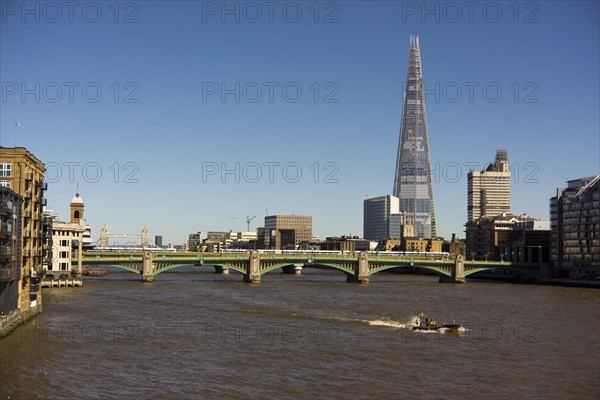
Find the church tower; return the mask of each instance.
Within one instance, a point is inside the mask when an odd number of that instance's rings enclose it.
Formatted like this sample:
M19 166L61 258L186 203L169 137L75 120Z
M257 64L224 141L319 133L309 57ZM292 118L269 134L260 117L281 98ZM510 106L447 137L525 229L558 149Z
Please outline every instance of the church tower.
M83 214L84 210L84 203L79 193L79 189L77 188L76 192L70 204L70 223L75 223L79 224L84 218Z

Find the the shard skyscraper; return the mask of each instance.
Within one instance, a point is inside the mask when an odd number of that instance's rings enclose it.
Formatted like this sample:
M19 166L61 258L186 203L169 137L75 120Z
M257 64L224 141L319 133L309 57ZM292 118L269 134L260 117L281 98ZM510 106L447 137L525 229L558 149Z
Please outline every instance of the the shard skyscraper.
M412 217L415 225L415 237L431 238L436 236L434 204L432 185L430 156L424 90L418 37L410 36L410 44L407 80L404 101L393 194L400 199L400 210L406 212L408 217Z

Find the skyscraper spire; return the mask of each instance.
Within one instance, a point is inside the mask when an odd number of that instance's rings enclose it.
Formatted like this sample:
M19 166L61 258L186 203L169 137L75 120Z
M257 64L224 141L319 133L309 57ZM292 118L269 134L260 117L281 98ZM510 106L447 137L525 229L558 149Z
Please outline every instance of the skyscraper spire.
M415 222L415 235L424 238L436 237L435 213L434 209L429 146L423 82L418 38L411 35L407 78L397 159L394 187L394 195L400 199L400 210L413 217Z

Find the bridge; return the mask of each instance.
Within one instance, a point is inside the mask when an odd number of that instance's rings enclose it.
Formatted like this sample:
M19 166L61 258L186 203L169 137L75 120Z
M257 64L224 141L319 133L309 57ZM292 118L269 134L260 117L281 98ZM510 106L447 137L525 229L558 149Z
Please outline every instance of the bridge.
M465 261L461 255L453 261L404 256L369 256L366 252L352 253L345 255L323 255L307 253L303 254L260 254L255 250L237 254L219 253L194 253L184 252L180 253L156 252L84 252L79 265L90 266L110 266L126 270L141 275L142 282L153 282L155 275L183 266L193 266L213 265L216 272L228 274L230 270L242 274L244 282L259 283L262 275L281 268L284 273L301 274L302 268L325 268L340 271L346 275L348 282L368 283L372 275L394 268L413 268L432 272L440 277L440 282L464 283L467 276L480 272L502 269L511 271L534 280L539 279L543 266L539 264L519 264L508 262ZM78 273L82 272L80 267Z

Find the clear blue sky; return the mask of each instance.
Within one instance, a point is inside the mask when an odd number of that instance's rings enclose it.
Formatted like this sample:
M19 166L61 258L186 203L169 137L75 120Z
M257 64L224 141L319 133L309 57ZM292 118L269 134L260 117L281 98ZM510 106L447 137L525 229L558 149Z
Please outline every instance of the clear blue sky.
M419 34L425 84L438 233L448 238L453 231L464 237L468 162L478 162L480 169L494 158L496 149L507 149L513 172L512 211L548 219L548 200L566 180L600 173L599 80L599 5L597 1L474 2L472 11L461 2L342 1L332 2L274 2L271 9L262 2L223 2L157 1L75 3L72 9L59 3L1 1L0 75L2 86L0 125L2 145L13 146L16 127L16 144L26 147L48 165L48 205L66 218L69 203L78 181L95 239L104 224L111 232L136 233L146 224L151 233L181 244L190 232L205 230L245 230L245 216L257 216L250 228L261 227L265 213L312 215L315 235L362 234L362 202L365 195L388 194L392 192L410 34ZM239 162L239 183L235 173L211 175L215 167L233 170ZM69 164L75 173L69 180Z

